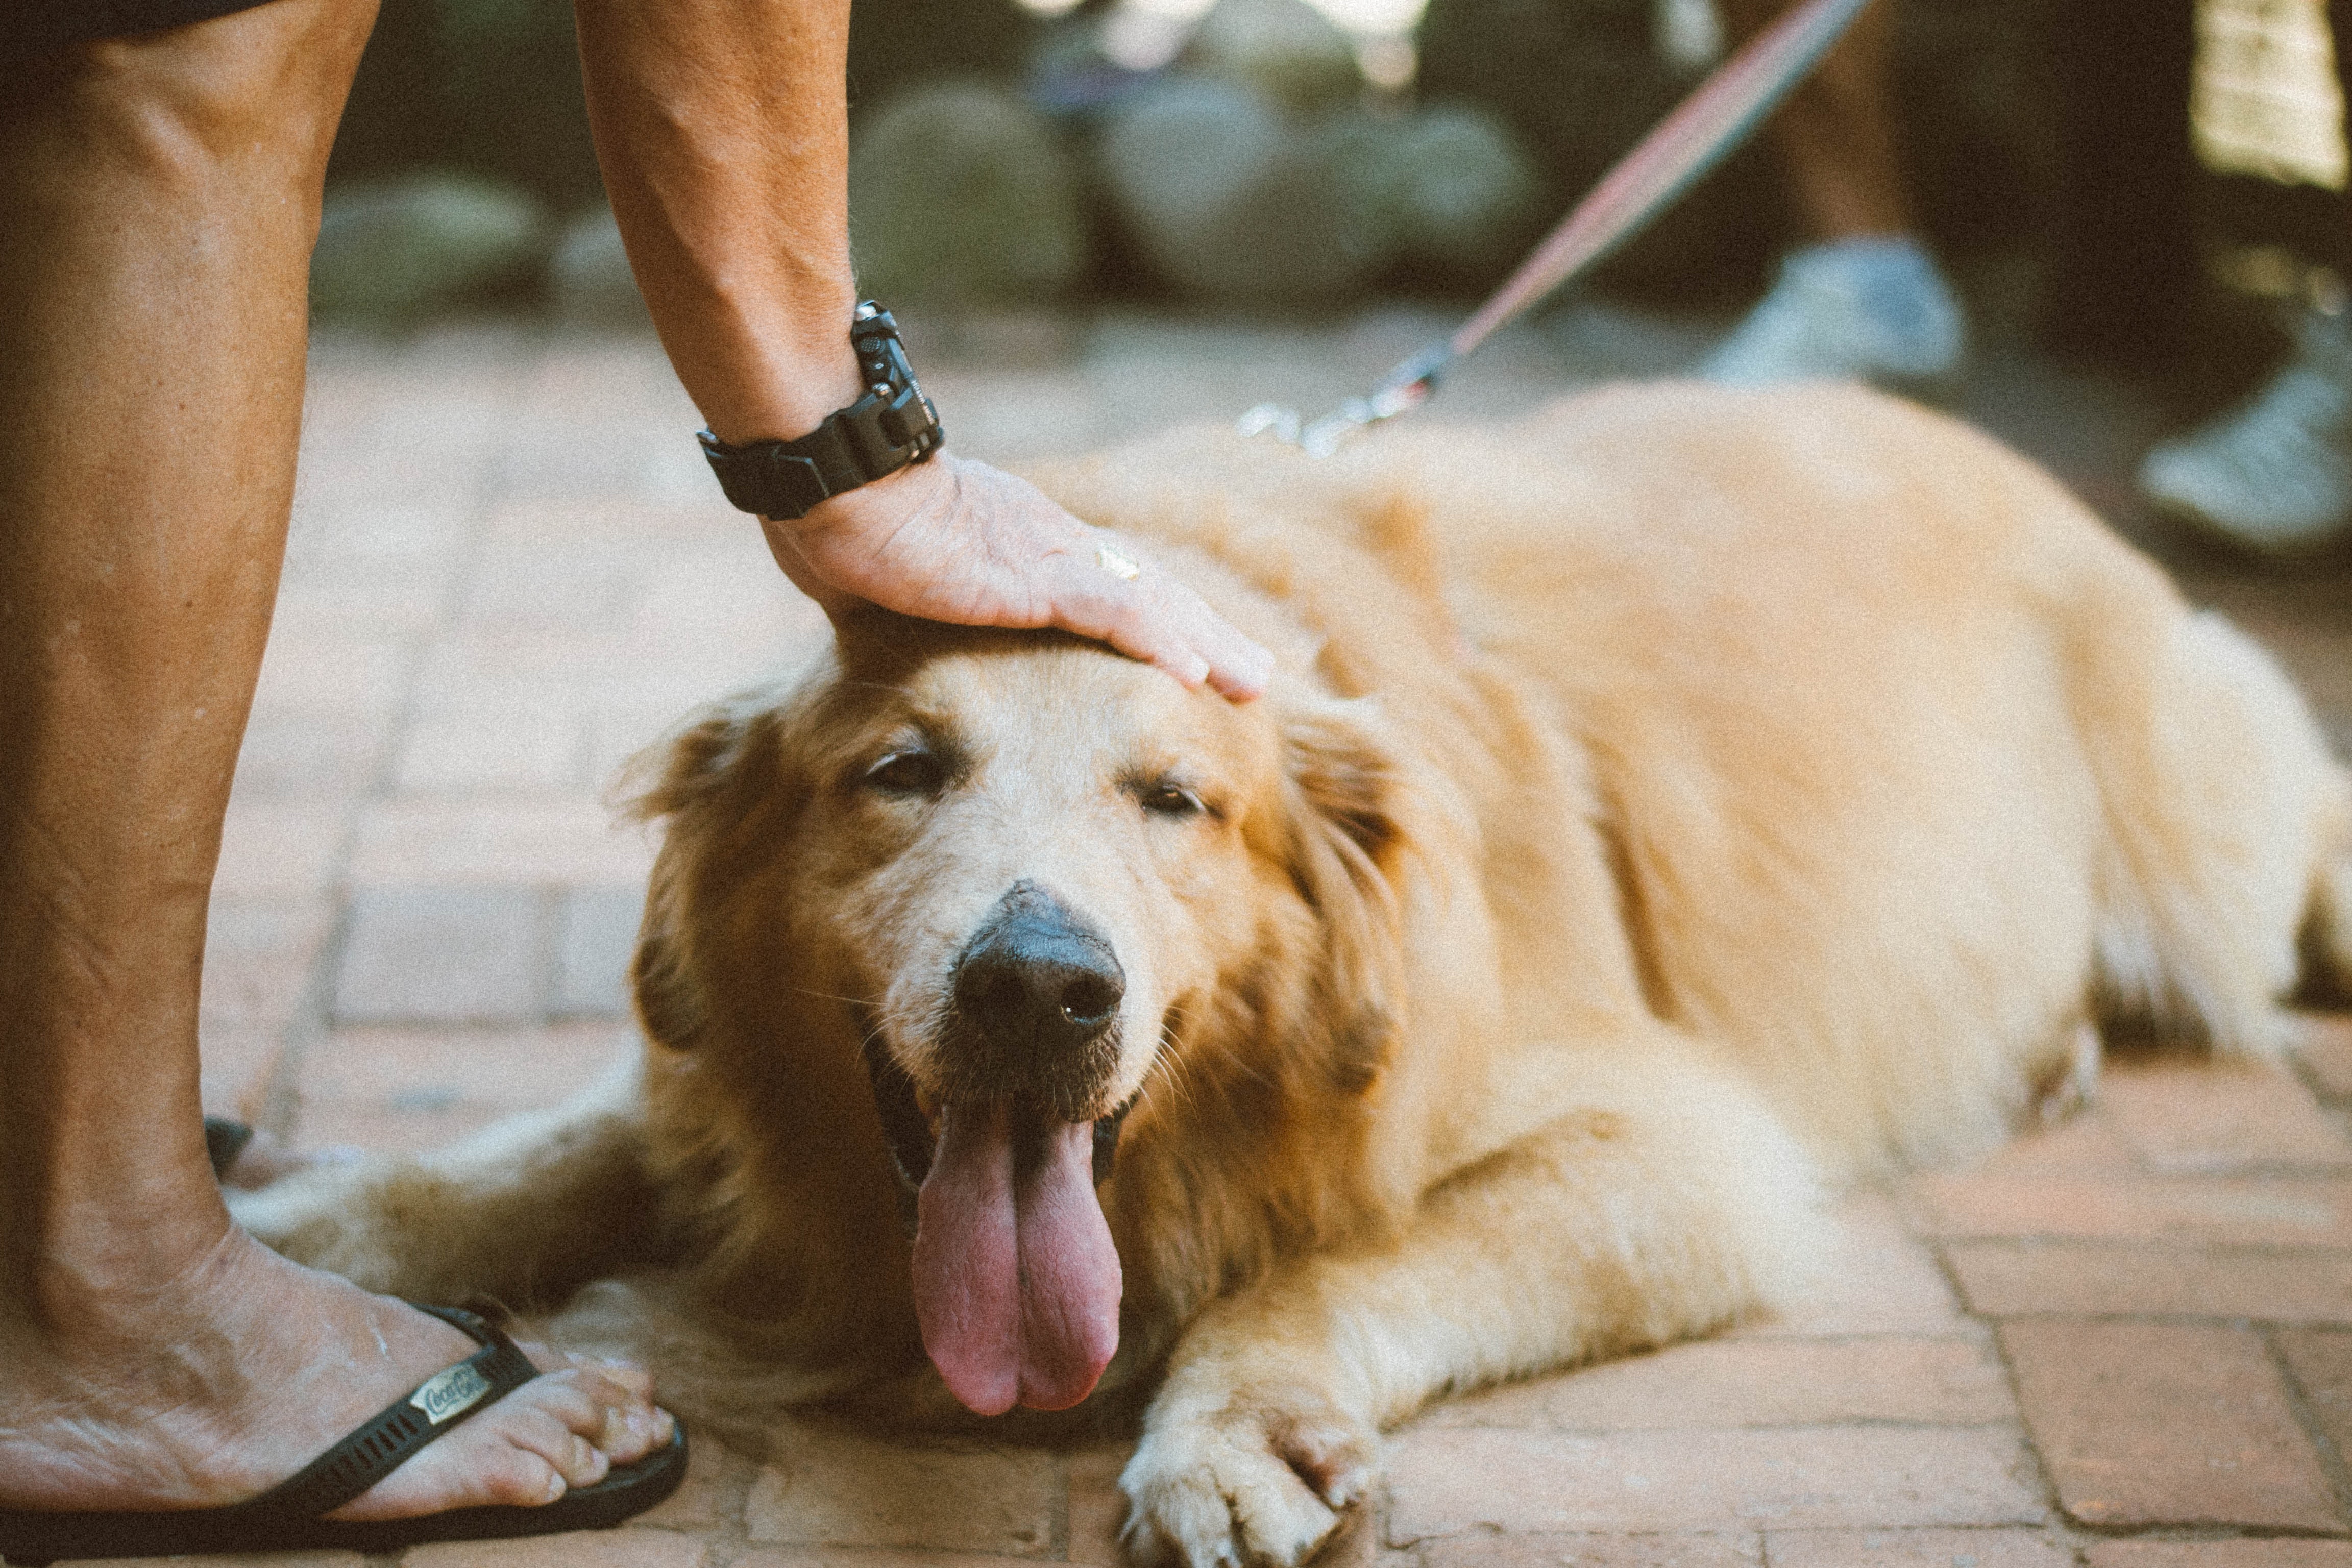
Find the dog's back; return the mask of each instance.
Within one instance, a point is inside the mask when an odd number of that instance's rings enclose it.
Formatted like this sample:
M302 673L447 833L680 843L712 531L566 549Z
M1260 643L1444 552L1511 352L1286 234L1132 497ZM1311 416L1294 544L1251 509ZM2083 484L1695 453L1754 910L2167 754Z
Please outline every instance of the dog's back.
M1602 389L1500 427L1395 426L1325 463L1216 437L1145 449L1120 481L1129 498L1211 477L1212 511L1266 510L1381 561L1387 580L1368 595L1326 584L1303 594L1428 600L1470 661L1499 669L1582 749L1595 812L1648 1001L1659 1016L1733 1051L1836 1169L1937 1159L1988 1146L2082 1068L2086 1026L2131 1016L2247 1054L2275 1048L2278 997L2294 984L2299 931L2340 976L2352 976L2352 796L2297 695L2259 648L2214 617L2193 615L2162 575L2041 470L1962 424L1868 392L1826 386L1760 394L1671 384ZM1168 508L1115 502L1107 522L1169 529Z

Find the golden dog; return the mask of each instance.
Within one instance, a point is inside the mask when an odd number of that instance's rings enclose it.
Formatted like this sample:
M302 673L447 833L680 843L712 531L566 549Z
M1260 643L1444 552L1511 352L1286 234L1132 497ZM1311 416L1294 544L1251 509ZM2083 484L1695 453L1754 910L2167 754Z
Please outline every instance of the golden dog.
M555 1332L651 1355L687 1415L751 1426L785 1403L833 1399L929 1415L1150 1400L1125 1485L1139 1557L1295 1563L1372 1480L1378 1433L1438 1394L1713 1330L1799 1291L1822 1228L1816 1184L1979 1151L2090 1074L2099 1022L2140 1016L2246 1057L2274 1051L2301 943L2326 982L2352 983L2352 794L2288 683L2251 643L2178 595L2042 473L1954 422L1857 391L1745 393L1668 385L1593 393L1503 428L1387 431L1329 462L1221 434L1192 434L1050 469L1039 482L1079 515L1140 538L1282 660L1273 693L1239 708L1074 639L853 618L814 668L715 709L672 744L642 809L667 825L634 972L646 1060L585 1102L430 1157L306 1173L241 1203L247 1223L290 1253L413 1295L486 1291L558 1311Z

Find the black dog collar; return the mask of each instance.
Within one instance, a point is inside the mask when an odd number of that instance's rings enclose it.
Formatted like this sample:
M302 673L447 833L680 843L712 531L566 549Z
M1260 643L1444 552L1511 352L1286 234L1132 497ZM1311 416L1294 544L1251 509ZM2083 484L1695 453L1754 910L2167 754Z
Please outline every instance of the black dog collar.
M870 390L854 404L833 413L811 434L791 440L771 439L730 447L705 429L698 437L729 501L742 510L774 519L797 520L824 500L926 459L944 442L944 431L933 405L919 388L890 314L870 300L857 306L849 335Z

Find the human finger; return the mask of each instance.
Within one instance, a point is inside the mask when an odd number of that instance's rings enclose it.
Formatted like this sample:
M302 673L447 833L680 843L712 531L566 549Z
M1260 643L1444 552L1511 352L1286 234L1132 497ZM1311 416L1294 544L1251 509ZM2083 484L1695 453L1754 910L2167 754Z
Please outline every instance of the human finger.
M1092 529L1088 542L1098 574L1085 578L1055 624L1107 642L1120 651L1161 668L1192 689L1205 683L1230 700L1244 702L1264 693L1275 664L1271 653L1230 624L1187 584L1120 536ZM1082 564L1088 551L1076 552Z

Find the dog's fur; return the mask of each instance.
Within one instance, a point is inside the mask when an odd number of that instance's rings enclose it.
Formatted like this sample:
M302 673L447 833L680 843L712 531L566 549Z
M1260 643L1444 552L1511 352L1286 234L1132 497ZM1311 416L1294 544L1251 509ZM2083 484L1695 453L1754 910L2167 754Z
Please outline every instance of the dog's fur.
M651 1354L677 1408L740 1427L789 1403L827 1399L951 1415L917 1337L898 1185L860 1053L869 1031L933 1104L960 1072L945 978L977 924L1013 883L1044 886L1108 938L1128 976L1118 1030L1085 1115L1137 1095L1103 1203L1124 1268L1123 1346L1093 1405L1150 1396L1126 1488L1139 1554L1297 1562L1371 1479L1378 1432L1437 1394L1701 1332L1791 1299L1822 1234L1815 1184L1979 1152L2088 1075L2101 1023L2147 1019L2240 1057L2274 1052L2302 943L2326 983L2352 984L2352 793L2288 683L2247 639L2178 595L2043 474L1963 426L1869 394L1821 388L1758 395L1672 385L1596 392L1500 429L1399 428L1325 462L1221 434L1186 434L1037 475L1075 512L1138 535L1281 659L1273 693L1238 708L1069 638L853 620L812 670L713 710L671 744L642 809L667 825L634 972L646 1059L586 1102L428 1157L308 1173L244 1202L243 1217L287 1251L414 1296L485 1291L562 1310L555 1330ZM945 773L910 791L872 788L872 764L909 743L943 748Z

